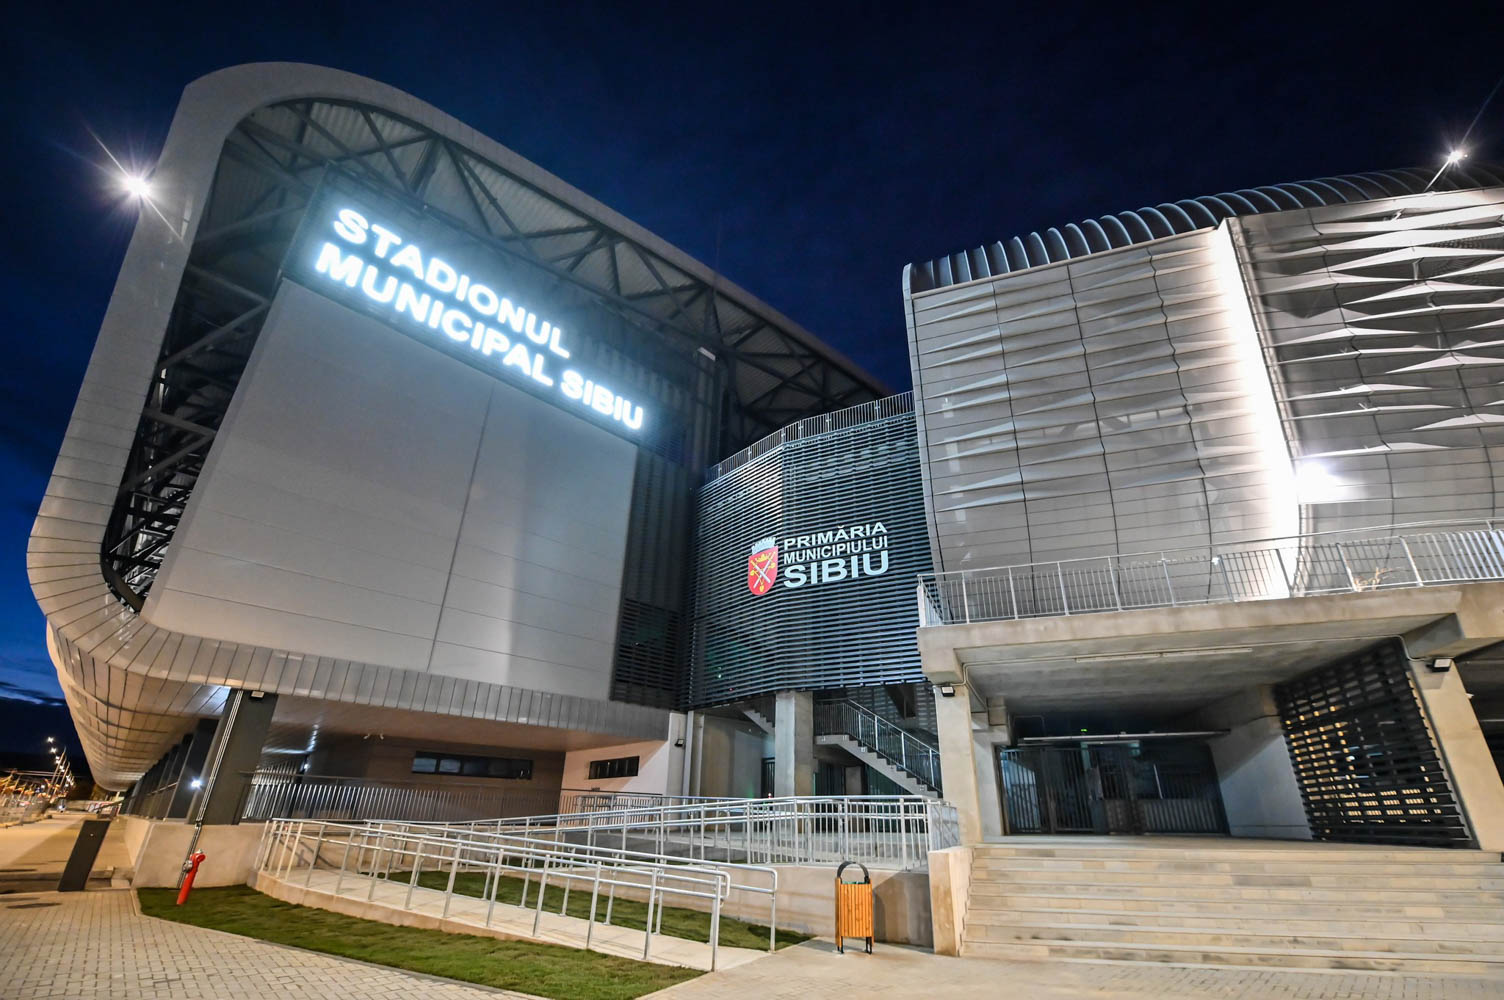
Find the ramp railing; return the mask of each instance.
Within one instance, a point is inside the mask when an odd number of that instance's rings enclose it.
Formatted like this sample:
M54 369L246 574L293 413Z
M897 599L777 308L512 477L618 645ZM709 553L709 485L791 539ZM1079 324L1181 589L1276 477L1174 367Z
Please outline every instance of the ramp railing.
M642 958L651 959L654 936L662 936L663 909L672 899L709 912L709 969L716 969L722 908L732 891L768 897L769 951L776 941L777 870L764 866L687 863L681 859L480 829L470 825L439 825L394 822L348 823L283 818L267 822L252 870L280 881L343 896L349 884L358 897L407 910L450 918L460 897L466 921L488 929L498 920L497 906L514 908L505 929L515 934L518 911L532 911L530 936L540 937L548 885L564 890L559 915L567 915L570 890L591 892L582 945L589 951L598 924L610 927L616 898L645 897L647 905ZM483 874L481 895L455 892L459 875ZM502 895L504 880L522 878L522 887L516 904ZM419 886L424 873L437 873L446 887L442 890Z
M949 803L920 796L821 796L756 799L725 799L675 805L475 821L455 826L591 846L610 846L622 851L639 850L658 856L701 861L758 865L825 864L856 858L871 867L914 869L926 868L928 852L960 843L955 808Z

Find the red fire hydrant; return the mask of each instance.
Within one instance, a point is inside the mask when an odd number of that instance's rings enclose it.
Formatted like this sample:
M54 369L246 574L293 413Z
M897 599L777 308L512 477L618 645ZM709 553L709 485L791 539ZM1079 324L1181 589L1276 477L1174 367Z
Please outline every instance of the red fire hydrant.
M207 856L202 852L196 852L190 856L190 863L188 867L177 898L177 905L184 905L191 891L198 869Z

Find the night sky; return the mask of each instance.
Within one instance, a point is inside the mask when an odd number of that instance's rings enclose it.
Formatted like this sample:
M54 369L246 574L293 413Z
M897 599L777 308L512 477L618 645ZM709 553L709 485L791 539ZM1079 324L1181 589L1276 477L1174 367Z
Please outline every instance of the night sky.
M0 696L54 705L60 694L24 570L25 543L135 217L116 189L92 130L121 160L149 169L183 86L200 75L237 62L288 60L326 64L385 81L447 111L702 260L859 361L899 392L909 384L899 281L903 264L1099 214L1234 188L1333 174L1440 162L1504 72L1504 5L1115 5L1081 14L1070 4L909 5L850 4L751 5L356 3L310 1L296 4L25 4L8 14L2 41L5 93L3 331L9 362L0 371ZM1504 94L1484 112L1468 144L1475 158L1504 159ZM0 749L32 749L33 734L7 726Z

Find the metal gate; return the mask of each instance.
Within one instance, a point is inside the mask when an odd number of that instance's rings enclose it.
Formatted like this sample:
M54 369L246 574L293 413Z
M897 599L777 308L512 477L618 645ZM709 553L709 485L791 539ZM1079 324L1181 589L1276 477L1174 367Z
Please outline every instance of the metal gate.
M1180 743L1159 746L1124 744L1024 748L998 750L1007 828L1009 833L1096 833L1215 834L1227 831L1215 770L1204 743Z

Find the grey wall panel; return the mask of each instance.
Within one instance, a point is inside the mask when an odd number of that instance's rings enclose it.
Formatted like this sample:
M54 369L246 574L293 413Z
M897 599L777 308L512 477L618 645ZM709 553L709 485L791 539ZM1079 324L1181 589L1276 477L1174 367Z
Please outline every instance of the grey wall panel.
M143 617L161 627L241 644L284 645L324 658L344 659L592 698L607 697L636 448L624 440L446 358L372 320L290 283L283 286ZM431 691L435 706L453 701L455 688L442 686ZM361 421L327 420L328 413L363 412ZM316 673L298 688L313 694L320 686Z
M1285 425L1296 454L1304 525L1316 531L1429 520L1498 516L1501 493L1492 451L1504 445L1504 342L1497 333L1504 320L1504 187L1374 200L1235 220L1234 235L1259 323L1273 362Z
M910 296L911 356L924 443L924 480L936 553L946 571L1263 537L1294 529L1288 459L1227 232L1206 230ZM990 291L993 308L974 342L953 346L969 333L956 314L979 315Z

